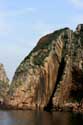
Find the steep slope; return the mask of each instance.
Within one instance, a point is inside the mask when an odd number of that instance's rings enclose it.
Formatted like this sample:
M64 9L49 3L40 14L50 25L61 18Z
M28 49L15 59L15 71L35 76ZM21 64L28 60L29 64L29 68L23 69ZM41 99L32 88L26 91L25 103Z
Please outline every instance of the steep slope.
M0 64L0 103L2 103L4 98L7 94L8 89L9 85L8 82L9 84L9 79L7 77L3 64Z
M60 109L60 107L64 109L64 108L68 108L68 107L75 111L81 110L82 112L83 108L82 110L83 105L82 107L83 100L82 102L83 98L83 25L81 24L82 25L78 25L76 29L77 29L73 34L71 41L71 45L69 42L68 48L66 47L65 51L68 50L68 51L65 56L64 59L65 65L62 76L61 75L61 79L58 83L57 89L56 90L54 94L53 101L54 108L55 107L59 107Z
M66 36L68 40L70 36L70 34L72 31L67 28L64 29L60 30L46 36L40 39L37 45L29 55L25 58L16 71L15 75L11 84L9 94L10 92L10 97L9 101L8 101L10 106L17 108L32 108L30 109L37 108L44 108L48 103L55 87L58 73L58 71L62 58L62 53L64 46L64 40Z
M59 30L47 35L40 39L37 45L32 51L22 62L19 66L15 73L12 83L10 87L8 100L6 101L7 103L6 105L12 108L19 109L36 109L38 108L43 109L48 106L48 109L50 105L54 107L55 108L60 108L71 107L73 111L77 105L77 109L78 111L78 107L82 108L83 88L83 41L83 26L81 23L77 28L75 32L74 32L68 28L66 28Z
M2 82L7 83L9 82L9 80L7 76L5 71L4 66L3 64L0 64L0 81L4 81Z

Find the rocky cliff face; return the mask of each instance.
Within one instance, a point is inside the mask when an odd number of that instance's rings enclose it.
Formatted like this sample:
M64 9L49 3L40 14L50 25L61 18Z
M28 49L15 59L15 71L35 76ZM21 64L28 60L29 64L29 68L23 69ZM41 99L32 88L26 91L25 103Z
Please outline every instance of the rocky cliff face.
M9 84L9 79L7 77L3 64L0 64L0 103L2 103L4 98L7 94L8 89L9 85L8 82Z
M9 82L9 80L6 74L3 64L0 64L0 81L4 81L2 82L7 83Z
M59 107L61 108L71 106L73 109L73 105L77 104L75 106L82 105L78 107L82 107L83 89L83 25L78 25L75 32L74 32L68 28L66 28L59 30L47 35L40 39L37 45L32 51L22 62L19 66L15 73L9 92L9 97L7 101L7 105L10 107L20 109L32 109L41 108L43 109L51 104L56 108Z
M83 108L82 104L83 102L83 25L78 25L75 32L71 34L71 36L68 43L66 45L64 52L66 52L64 58L64 63L61 64L64 65L63 70L63 72L61 78L58 83L57 88L54 94L54 97L52 98L53 104L55 107L64 107L62 108L68 107L73 108L71 109L75 111L77 110L81 110L79 109L83 110L82 108ZM61 72L61 69L60 70Z

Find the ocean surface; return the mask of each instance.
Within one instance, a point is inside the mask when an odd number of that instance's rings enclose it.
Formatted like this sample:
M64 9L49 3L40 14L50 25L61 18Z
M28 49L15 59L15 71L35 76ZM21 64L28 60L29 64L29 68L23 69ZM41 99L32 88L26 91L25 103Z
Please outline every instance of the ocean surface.
M47 112L31 111L0 111L0 125L83 125L83 115L81 114L75 113L59 112Z

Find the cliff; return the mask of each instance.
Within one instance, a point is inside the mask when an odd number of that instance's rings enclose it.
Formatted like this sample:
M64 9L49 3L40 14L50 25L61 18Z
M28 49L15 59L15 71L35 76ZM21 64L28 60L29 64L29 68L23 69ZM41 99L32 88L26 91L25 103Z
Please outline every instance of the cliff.
M3 100L6 96L8 91L9 83L8 85L9 81L9 80L6 74L3 64L0 64L0 103L3 103Z
M9 94L9 96L6 102L7 102L7 106L12 108L19 109L43 109L48 108L51 106L57 109L71 108L73 110L82 110L83 104L83 25L81 24L79 25L78 25L75 32L68 28L61 29L56 31L41 38L36 46L31 52L22 62L19 66L16 71L10 87Z

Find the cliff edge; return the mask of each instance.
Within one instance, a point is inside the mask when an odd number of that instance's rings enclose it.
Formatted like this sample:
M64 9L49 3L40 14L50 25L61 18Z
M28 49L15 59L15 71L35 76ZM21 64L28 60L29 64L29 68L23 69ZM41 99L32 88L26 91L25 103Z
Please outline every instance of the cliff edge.
M19 66L16 71L10 87L9 94L6 105L9 107L17 109L44 109L51 106L55 108L56 109L61 109L70 108L73 110L83 110L83 24L79 24L77 27L75 32L68 28L61 29L56 31L41 38L36 46L27 57L23 60Z

